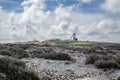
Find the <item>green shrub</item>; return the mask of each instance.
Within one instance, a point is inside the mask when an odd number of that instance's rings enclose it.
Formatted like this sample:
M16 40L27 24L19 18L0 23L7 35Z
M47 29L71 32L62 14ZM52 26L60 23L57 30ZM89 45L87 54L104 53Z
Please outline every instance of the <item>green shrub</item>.
M26 67L24 62L20 61L17 59L10 58L6 57L7 58L0 58L0 72L6 75L6 79L5 77L4 80L39 80L38 76L32 71L28 70L27 67Z
M42 58L55 60L72 60L72 59L68 54L60 53L44 53L46 54L41 54L40 57Z
M119 64L114 60L106 60L108 61L102 60L100 60L96 62L95 65L97 68L119 68Z
M25 50L31 48L35 47L33 46L35 45L27 44L18 44L16 45L20 47L18 48L21 48Z
M120 77L118 77L117 80L120 80Z
M100 55L96 54L92 54L88 56L85 63L88 64L93 64L98 68L120 68L120 54L119 53L114 55L112 54L103 55L101 54L102 55L98 54Z
M114 60L114 59L113 55L109 54L110 55L101 55L101 60L106 60L104 61L109 60Z
M10 47L9 49L11 52L11 57L18 58L24 58L29 57L29 54L26 53L24 49L20 48L17 46L12 46L14 47Z
M16 58L24 58L29 57L29 54L28 54L23 50L19 48L15 48L11 47L13 48L5 49L0 50L0 55L6 56L10 56Z
M7 45L2 44L0 44L0 50L5 49L9 48L6 46Z
M6 49L2 49L1 51L0 49L0 55L11 56L11 51Z
M88 56L86 59L85 63L88 64L93 64L100 59L100 56L96 54L91 54L93 55Z
M114 54L116 55L114 56L116 61L117 61L118 64L120 64L120 53L116 53L118 54Z

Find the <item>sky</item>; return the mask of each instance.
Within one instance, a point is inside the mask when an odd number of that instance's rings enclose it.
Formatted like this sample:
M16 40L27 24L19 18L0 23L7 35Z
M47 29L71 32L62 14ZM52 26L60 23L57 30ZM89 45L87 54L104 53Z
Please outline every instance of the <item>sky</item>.
M13 42L28 41L36 39L38 40L55 39L70 39L71 35L74 33L78 34L76 35L78 39L79 40L90 41L109 42L113 42L120 43L120 0L0 0L0 42Z

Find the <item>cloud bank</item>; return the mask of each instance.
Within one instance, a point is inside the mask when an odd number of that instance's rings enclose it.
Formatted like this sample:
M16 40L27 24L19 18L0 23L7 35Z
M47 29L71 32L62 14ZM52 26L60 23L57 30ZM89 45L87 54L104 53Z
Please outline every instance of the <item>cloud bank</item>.
M108 11L112 13L120 13L120 0L105 0L105 3L100 6L103 8L103 9Z
M98 13L93 13L95 14L88 13L84 13L75 11L75 6L68 6L66 7L62 5L59 5L55 10L51 11L49 10L45 11L46 6L45 1L46 0L25 0L21 5L23 8L23 12L20 13L12 12L5 11L4 9L0 8L0 31L1 29L0 36L0 41L3 42L7 42L26 41L36 39L42 40L54 38L67 39L69 39L74 31L75 32L76 32L79 40L86 40L97 41L116 42L120 42L120 37L117 35L120 35L120 19L114 19L109 16L104 15L106 14ZM101 8L105 10L105 11L109 11L113 15L115 15L120 12L120 6L115 6L117 2L118 4L119 2L119 0L115 0L112 2L113 0L106 0L105 3L103 3ZM91 2L91 0L79 0L86 3L88 2Z

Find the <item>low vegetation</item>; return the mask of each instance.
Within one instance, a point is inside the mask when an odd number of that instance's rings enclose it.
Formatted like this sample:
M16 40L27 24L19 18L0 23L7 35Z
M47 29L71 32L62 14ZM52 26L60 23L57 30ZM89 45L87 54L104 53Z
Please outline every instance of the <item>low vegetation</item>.
M26 67L24 62L17 60L19 59L12 58L8 57L10 58L6 57L0 57L0 80L39 80L39 77L32 71L27 69L27 67Z
M42 58L54 60L72 60L72 59L68 54L60 53L49 53L47 54L41 54L40 57Z
M67 54L57 52L59 53L57 53L51 50L53 49L48 47L49 48L45 47L47 48L42 47L44 48L34 48L33 44L32 46L28 44L24 44L10 45L2 45L1 43L0 50L0 55L13 57L14 58L20 58L18 59L32 57L33 58L37 57L38 58L42 58L56 60L72 60L72 58ZM27 49L28 51L29 52L26 51Z
M102 46L98 45L100 46L93 46L88 50L84 52L89 55L87 56L86 61L85 63L88 64L93 64L98 68L104 68L102 69L107 68L119 68L120 70L120 53L114 52L112 49L111 50L107 44L108 47L104 46L100 45Z
M26 67L24 62L21 61L22 58L26 58L30 57L35 58L35 57L40 58L50 59L53 60L72 60L72 59L68 54L62 53L57 52L59 53L57 53L52 50L53 49L49 47L45 47L45 48L35 44L0 44L0 55L3 55L1 56L0 57L0 80L48 80L52 80L52 79L45 77L41 79L39 79L38 75L36 75L36 73Z
M100 56L93 54L94 55L89 55L87 58L85 63L88 64L94 64L98 59L99 61Z
M119 68L120 70L120 53L116 53L118 54L110 55L105 55L95 54L91 54L87 57L86 62L86 64L93 64L98 68Z
M84 45L82 46L87 45L95 44L95 42L83 41L71 41L70 44L77 46Z
M120 77L118 77L117 80L120 80Z
M16 58L24 58L29 57L29 54L26 53L25 50L16 45L12 46L0 45L0 55L6 56L10 56Z
M63 44L67 44L65 43L70 44L76 46L85 46L93 44L95 44L95 42L87 41L79 41L67 40L60 40L60 42L58 43Z
M0 50L5 49L9 48L5 45L1 44L0 44Z
M111 68L109 69L114 68L120 68L118 63L114 60L106 60L108 61L102 60L100 60L96 62L95 65L97 68Z

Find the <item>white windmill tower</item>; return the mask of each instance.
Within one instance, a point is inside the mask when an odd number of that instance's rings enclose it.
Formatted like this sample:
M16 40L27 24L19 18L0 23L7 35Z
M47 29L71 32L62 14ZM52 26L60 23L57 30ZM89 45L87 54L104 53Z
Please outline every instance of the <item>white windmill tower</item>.
M72 31L72 33L68 33L56 34L53 33L54 36L69 36L71 37L70 38L66 40L70 41L68 40L78 41L77 35L78 31L78 27L76 26ZM70 35L71 35L72 36L70 36Z
M78 41L78 38L76 36L78 28L79 27L76 27L70 39L71 40Z

